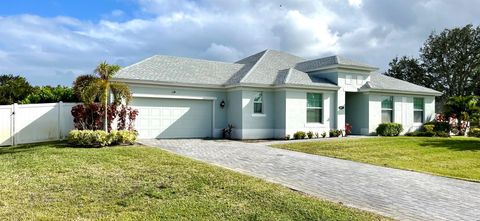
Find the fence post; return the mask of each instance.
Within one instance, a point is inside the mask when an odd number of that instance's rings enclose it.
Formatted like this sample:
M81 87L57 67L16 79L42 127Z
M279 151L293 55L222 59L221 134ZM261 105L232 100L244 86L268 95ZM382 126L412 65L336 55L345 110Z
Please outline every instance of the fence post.
M12 130L11 128L12 140L12 144L14 147L17 143L17 138L16 117L17 113L18 105L19 104L16 103L12 104L11 124Z
M63 112L63 103L64 102L60 101L58 103L58 131L59 129L58 134L58 138L59 140L63 139L63 130L62 126L63 124L62 120Z

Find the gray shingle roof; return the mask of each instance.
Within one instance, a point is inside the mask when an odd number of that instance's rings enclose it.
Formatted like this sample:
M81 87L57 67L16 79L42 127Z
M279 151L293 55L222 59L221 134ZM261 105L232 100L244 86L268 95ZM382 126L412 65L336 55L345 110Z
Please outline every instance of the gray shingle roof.
M353 66L366 68L371 69L376 69L376 68L350 59L335 55L336 56L332 56L311 60L306 61L296 64L295 68L302 71L307 71L334 65L340 65Z
M305 61L305 59L283 52L278 51L274 50L265 50L259 59L258 58L255 64L245 76L241 79L240 83L247 83L262 84L273 85L276 81L279 70L287 69L293 67L300 62ZM245 62L243 59L237 62Z
M115 78L153 81L177 83L205 84L218 85L222 85L226 83L236 74L242 71L244 66L243 64L229 63L196 59L179 57L165 56L161 56L157 55L146 59L140 62L122 69L115 75Z
M246 84L251 84L267 86L315 86L334 89L339 87L337 85L327 80L320 77L315 77L306 73L309 70L337 64L370 69L374 69L373 67L338 56L327 57L308 61L302 58L287 53L274 50L266 50L232 63L204 60L188 58L157 55L146 59L137 63L121 69L114 78L118 80L136 80L168 83L209 85L222 87ZM437 91L400 80L379 74L371 74L371 80L360 89L366 91L372 90L379 91L399 91L419 93L425 93L438 95L442 93Z
M422 94L423 93L441 95L442 93L438 91L428 88L411 83L391 77L379 73L375 73L370 75L370 81L364 84L360 90L367 91L373 89L373 90L388 91L397 91L409 93L418 93Z

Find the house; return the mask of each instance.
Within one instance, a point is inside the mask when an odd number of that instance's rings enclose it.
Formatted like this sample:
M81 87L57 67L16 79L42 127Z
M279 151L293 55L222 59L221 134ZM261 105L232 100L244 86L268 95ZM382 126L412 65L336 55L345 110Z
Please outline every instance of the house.
M309 60L283 52L274 50L266 50L232 63L167 56L154 56L124 68L115 76L115 80L127 83L134 94L131 105L140 110L135 126L141 138L169 138L222 137L222 128L233 125L232 137L238 139L283 138L297 131L327 132L332 129L345 129L345 123L352 124L352 134L372 134L381 122L394 122L401 123L407 131L417 130L426 121L432 120L435 113L435 96L441 95L440 92L376 73L377 68L338 56L327 57Z

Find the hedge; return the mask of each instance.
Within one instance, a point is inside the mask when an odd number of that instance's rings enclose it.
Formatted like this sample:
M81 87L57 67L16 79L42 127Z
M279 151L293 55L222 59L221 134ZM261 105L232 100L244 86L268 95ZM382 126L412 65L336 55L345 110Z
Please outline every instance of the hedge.
M381 123L383 124L379 124L379 125L376 129L376 131L377 135L384 136L397 136L403 131L403 127L401 124L397 123Z

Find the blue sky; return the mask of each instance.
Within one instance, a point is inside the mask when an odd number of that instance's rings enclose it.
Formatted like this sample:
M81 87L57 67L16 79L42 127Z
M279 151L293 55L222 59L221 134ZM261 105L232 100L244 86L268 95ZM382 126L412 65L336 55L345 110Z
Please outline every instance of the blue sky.
M387 1L365 0L204 0L88 0L84 1L36 0L3 0L0 9L0 74L18 74L24 76L34 85L70 85L78 75L91 73L97 64L103 61L126 66L153 55L159 54L225 61L234 61L268 48L280 50L307 58L315 58L337 54L376 66L383 71L394 57L404 55L417 57L419 49L431 32L471 24L480 25L478 13L480 1L462 0L391 0Z
M33 14L44 17L66 16L84 20L97 21L106 17L114 10L121 10L125 15L125 19L132 18L132 14L137 5L134 1L124 0L56 0L44 0L40 1L36 0L4 0L4 2L8 2L8 7L0 7L0 15L5 16L11 16L21 14Z

